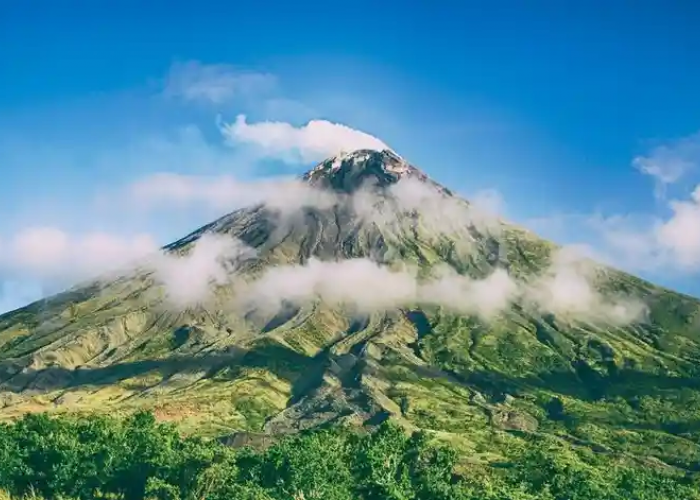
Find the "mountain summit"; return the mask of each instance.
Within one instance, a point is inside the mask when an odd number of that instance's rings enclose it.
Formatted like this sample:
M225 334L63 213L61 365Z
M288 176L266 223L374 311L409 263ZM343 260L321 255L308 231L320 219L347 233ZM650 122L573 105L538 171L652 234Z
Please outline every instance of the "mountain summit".
M423 172L407 162L395 152L388 150L379 151L366 149L362 149L351 152L346 152L327 159L303 175L303 179L313 186L350 194L363 187L369 186L383 188L396 184L401 180L411 179L417 181L427 183L444 192L449 191L435 183Z
M427 176L391 151L387 150L380 151L364 149L352 152L339 154L324 161L306 173L303 178L313 185L343 191L348 193L357 189L366 181L376 182L380 185L386 185L395 183L399 180L408 176L426 180Z
M219 436L236 432L285 433L322 425L372 425L388 418L449 440L480 461L498 460L500 450L539 436L550 436L567 445L613 454L625 460L653 460L676 469L692 469L700 456L699 303L621 272L597 266L522 229L498 221L436 183L391 151L361 150L327 159L294 183L274 192L267 203L233 212L166 247L163 253L124 272L0 316L0 416L11 417L29 411L129 412L148 407L160 418L175 421L186 431Z

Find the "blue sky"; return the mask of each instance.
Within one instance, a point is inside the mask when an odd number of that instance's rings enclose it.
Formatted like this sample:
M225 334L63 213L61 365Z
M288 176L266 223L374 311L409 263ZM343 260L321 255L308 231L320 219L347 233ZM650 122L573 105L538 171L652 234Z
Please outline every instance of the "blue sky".
M193 4L124 1L107 6L107 2L0 2L0 211L0 310L13 308L105 266L119 255L135 255L154 244L164 244L229 209L220 187L233 177L242 186L260 177L296 174L307 169L321 153L317 141L342 139L314 136L322 130L306 126L310 120L328 120L376 136L437 180L470 197L489 189L499 192L505 216L559 242L589 245L601 258L660 283L700 295L700 206L692 195L700 180L700 63L700 33L696 28L700 5L689 1L494 2L445 1L440 3L348 2L249 3L200 1ZM152 186L166 172L175 198L148 205L138 201L135 187ZM225 137L221 127L245 114L247 127ZM267 121L290 124L280 132L257 127ZM187 194L176 180L186 179Z

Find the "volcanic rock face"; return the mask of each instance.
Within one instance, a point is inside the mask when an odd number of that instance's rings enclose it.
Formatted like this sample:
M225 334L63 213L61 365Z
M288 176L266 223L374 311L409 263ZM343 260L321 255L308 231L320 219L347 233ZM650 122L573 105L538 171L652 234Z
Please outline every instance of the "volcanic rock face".
M220 435L243 431L281 433L326 424L372 425L390 417L410 426L434 431L469 450L487 449L496 455L507 433L551 433L575 443L641 457L651 453L677 467L690 467L700 454L696 423L700 418L698 301L657 287L629 275L575 257L524 230L505 223L454 195L391 151L360 150L327 159L267 203L235 211L164 248L164 255L139 263L116 278L102 279L0 316L0 416L9 417L28 411L127 411L150 407L159 418L177 421L185 430Z
M381 152L370 150L359 150L351 153L342 153L326 160L305 174L303 179L316 186L342 192L350 193L358 189L365 182L369 180L381 186L385 186L395 183L401 179L410 176L424 180L428 178L421 171L405 162L402 158L387 149Z

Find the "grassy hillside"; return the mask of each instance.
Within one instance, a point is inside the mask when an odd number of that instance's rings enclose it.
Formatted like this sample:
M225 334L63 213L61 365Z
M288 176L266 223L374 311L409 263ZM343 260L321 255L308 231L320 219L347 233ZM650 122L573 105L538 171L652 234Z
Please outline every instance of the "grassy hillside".
M596 283L602 298L620 295L643 302L648 308L642 320L625 324L541 311L520 300L489 320L438 305L413 304L364 314L319 300L244 314L229 306L234 288L219 285L213 298L203 305L176 310L169 306L151 271L137 270L117 279L78 288L0 317L0 417L10 419L29 412L130 414L138 410L152 410L158 419L173 422L186 434L220 436L244 432L275 435L328 425L374 426L388 419L409 430L424 430L431 440L448 442L458 450L462 469L494 464L542 439L583 460L599 460L622 467L647 467L679 477L695 474L700 464L700 302L611 269L597 268ZM282 221L262 207L235 212L167 248L170 252L187 254L202 233L232 235L257 250L257 256L242 263L237 275L254 277L275 266L306 263L311 259L372 258L392 267L406 262L426 275L445 263L461 274L481 279L497 268L505 268L515 279L526 280L543 272L551 263L556 247L521 229L503 224L495 232L472 226L460 228L447 237L432 230L438 217L420 210L400 216L391 228L374 220L354 218L345 206L307 208L297 217ZM368 160L320 177L327 187L348 192L359 174L394 182L381 163L395 160L373 155Z

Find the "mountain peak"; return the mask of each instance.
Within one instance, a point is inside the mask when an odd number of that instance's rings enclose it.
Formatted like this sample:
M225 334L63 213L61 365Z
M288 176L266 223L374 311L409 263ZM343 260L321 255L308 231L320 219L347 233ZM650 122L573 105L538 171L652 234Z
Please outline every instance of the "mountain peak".
M406 162L402 157L390 150L359 149L351 152L343 152L325 160L302 176L304 180L314 185L348 193L353 192L368 182L381 187L393 184L406 177L413 177L422 180L428 180L427 176L422 171Z

